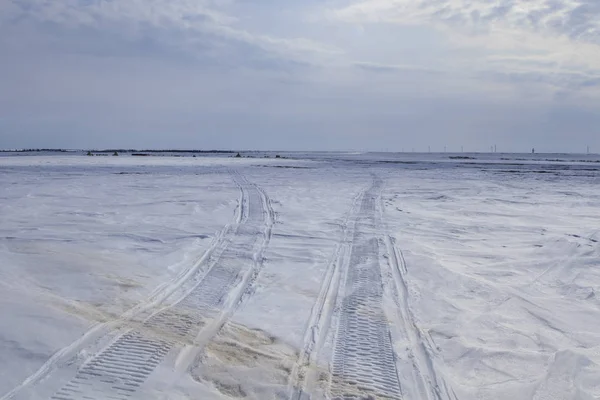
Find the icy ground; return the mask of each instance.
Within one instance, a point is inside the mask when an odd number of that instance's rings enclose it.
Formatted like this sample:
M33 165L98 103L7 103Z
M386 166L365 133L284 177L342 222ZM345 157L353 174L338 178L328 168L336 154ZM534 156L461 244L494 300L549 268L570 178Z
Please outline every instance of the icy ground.
M287 154L289 158L36 156L0 157L0 399L259 399L426 399L430 400L507 399L600 399L600 233L600 164L591 158L549 156L526 160L516 156L452 159L442 155Z

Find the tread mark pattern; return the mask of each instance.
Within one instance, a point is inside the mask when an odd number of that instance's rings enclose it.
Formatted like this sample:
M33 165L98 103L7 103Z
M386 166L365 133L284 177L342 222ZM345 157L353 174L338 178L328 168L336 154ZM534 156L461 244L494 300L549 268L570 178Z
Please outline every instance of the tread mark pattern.
M383 310L383 285L379 260L379 242L377 237L376 202L383 183L377 179L363 198L356 226L341 306L339 322L334 347L332 366L332 376L330 388L330 397L335 400L380 399L393 399L398 400L402 398L391 337L386 317Z
M331 325L331 319L339 292L341 277L346 265L344 261L354 235L354 227L365 190L361 190L354 198L350 209L346 214L341 226L342 230L339 240L328 266L325 272L319 294L311 312L304 338L304 344L290 375L289 389L289 400L311 400L314 384L318 379L317 359L322 346Z
M252 264L256 246L263 234L267 210L264 210L263 192L255 185L248 183L241 175L236 174L234 179L242 191L240 218L234 237L213 263L206 275L190 293L174 306L160 311L149 318L137 329L132 330L121 336L110 345L79 368L74 378L51 396L51 400L125 400L131 397L163 360L171 349L178 345L191 342L205 325L204 319L217 315L223 308L228 294L239 280L241 274Z

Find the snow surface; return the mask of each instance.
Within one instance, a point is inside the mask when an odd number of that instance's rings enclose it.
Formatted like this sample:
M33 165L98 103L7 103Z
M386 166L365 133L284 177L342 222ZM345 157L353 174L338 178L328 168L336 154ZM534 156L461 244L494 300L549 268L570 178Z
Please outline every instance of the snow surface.
M600 164L595 156L527 155L469 155L465 160L442 155L387 154L286 153L278 160L270 153L253 153L254 158L208 157L87 157L79 155L0 156L0 399L268 399L381 398L404 399L600 399L600 309L599 289Z

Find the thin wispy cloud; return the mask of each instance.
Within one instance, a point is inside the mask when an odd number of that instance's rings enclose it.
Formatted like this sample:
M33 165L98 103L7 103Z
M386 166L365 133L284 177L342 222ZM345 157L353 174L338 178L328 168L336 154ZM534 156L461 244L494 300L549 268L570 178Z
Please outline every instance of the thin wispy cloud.
M508 28L565 35L575 40L595 42L600 42L600 3L593 0L506 0L502 1L464 0L365 0L343 7L334 11L338 17L349 21L372 22L421 23L429 22L446 24L476 33L488 33L498 29Z
M523 78L530 77L535 81L553 82L558 88L573 82L587 82L589 87L600 75L600 3L591 0L581 1L540 0L516 1L415 0L365 0L329 10L329 16L334 20L362 26L384 25L409 26L425 26L442 33L447 41L448 48L463 52L461 56L454 57L455 69L470 70L478 74L492 71L505 75L522 74Z
M336 53L338 49L303 38L274 37L258 33L252 33L235 25L240 19L228 12L232 5L229 1L153 0L124 0L118 1L96 0L87 1L77 0L52 1L36 0L9 0L3 19L5 23L26 20L31 20L41 23L54 23L57 28L68 29L88 28L115 32L127 39L138 39L146 36L170 46L175 45L193 53L199 42L226 40L260 48L290 58L309 57L310 53ZM169 39L176 34L176 43Z

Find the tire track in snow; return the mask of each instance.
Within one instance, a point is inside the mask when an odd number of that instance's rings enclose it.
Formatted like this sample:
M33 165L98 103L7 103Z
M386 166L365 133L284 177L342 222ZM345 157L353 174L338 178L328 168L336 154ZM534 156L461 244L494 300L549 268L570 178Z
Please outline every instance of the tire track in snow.
M264 220L263 225L263 231L252 233L252 237L257 240L258 236L262 236L262 240L255 249L249 247L242 251L234 251L230 261L238 264L244 260L250 261L251 265L239 278L239 282L227 292L223 307L214 314L207 310L204 315L209 321L200 331L192 343L181 352L176 361L176 367L181 371L189 369L202 350L222 328L241 304L252 295L255 289L255 285L262 270L264 262L264 253L270 242L275 221L275 213L272 208L271 201L265 191L257 185L251 184L242 176L237 173L236 178L240 187L250 187L259 197L249 203L255 210L248 209L249 215L245 222L252 218L256 219L257 214L261 215ZM257 210L257 203L260 204L261 209ZM223 273L227 270L222 268ZM202 305L197 303L196 307Z
M395 295L394 299L398 316L395 326L397 330L401 331L401 336L407 340L409 344L407 360L403 360L407 365L410 361L409 372L403 376L411 381L407 387L404 394L412 398L431 400L458 400L453 390L436 372L432 356L435 346L432 339L417 326L414 316L408 302L408 286L407 279L408 269L403 254L394 244L394 238L386 233L383 239L387 252L385 256L393 279L391 292ZM379 215L380 225L387 231L384 215L384 206L380 196L379 207Z
M345 266L345 258L350 251L358 207L365 191L361 191L354 199L352 207L344 219L341 239L334 251L333 256L326 270L321 288L315 304L312 309L304 339L304 345L296 362L290 374L290 392L289 399L294 400L303 400L310 399L313 388L317 379L317 368L316 363L319 352L322 346L329 328L339 289L341 277Z
M413 314L408 305L408 288L406 280L407 268L402 253L398 251L393 244L393 239L387 234L384 239L387 250L387 256L397 295L395 301L400 322L398 326L410 343L412 383L413 396L418 396L419 399L440 400L457 400L457 396L444 380L439 378L435 370L432 357L434 346L431 339L417 327Z
M155 314L159 307L178 292L186 291L185 287L195 280L201 279L203 268L213 259L218 258L230 239L230 236L235 235L237 227L243 218L244 211L241 205L246 202L246 195L240 186L240 204L236 212L236 224L228 224L221 229L213 239L207 249L199 259L188 268L185 268L177 274L175 278L156 287L147 299L120 315L116 320L97 324L72 343L56 352L38 370L9 392L3 395L0 400L8 400L13 399L24 390L34 386L44 379L61 365L70 364L76 361L78 354L82 349L93 346L115 332L123 330L124 326L138 324Z
M210 265L203 277L191 276L196 283L189 292L171 305L153 313L139 326L119 336L108 346L87 361L75 372L75 376L50 398L57 400L95 399L127 399L138 389L172 349L181 347L185 343L194 342L198 335L212 326L204 321L220 319L224 323L227 315L239 300L250 278L259 266L256 262L268 243L273 222L273 215L268 198L264 192L255 185L250 184L240 174L234 174L234 180L239 187L241 195L236 227L224 233L202 259ZM33 383L57 369L50 365L24 384ZM258 251L253 251L260 237L261 226L264 226L263 241L258 244ZM13 398L16 390L3 397Z
M354 232L351 251L344 282L339 321L334 341L334 350L331 368L332 375L329 390L329 397L338 400L363 399L401 399L402 395L389 326L383 307L383 285L382 272L379 257L379 242L378 238L381 234L381 222L377 217L377 204L384 184L379 178L374 178L373 186L363 196Z
M192 342L178 359L177 365L187 368L192 354L191 349L198 349L217 332L229 317L240 300L252 277L262 265L262 255L268 243L273 223L273 214L266 194L255 185L249 184L241 175L237 174L233 176L243 193L236 235L227 245L196 287L174 306L161 311L144 322L143 329L134 330L120 337L107 348L80 368L75 377L53 396L53 400L101 399L106 398L125 400L139 388L170 351L187 343ZM263 239L261 243L260 226L264 226Z
M263 234L264 236L264 241L262 245L254 255L253 260L255 264L248 282L245 286L244 292L235 307L237 309L242 302L253 294L255 290L255 286L264 265L264 253L271 241L273 227L276 221L276 215L274 209L273 211L271 200L263 189L256 185L254 185L260 194L266 218L265 229Z
M401 391L388 323L383 310L383 285L379 260L379 240L381 224L376 217L376 206L382 187L382 181L375 177L371 187L358 195L345 223L343 237L334 254L309 321L309 327L305 336L304 347L292 373L292 386L290 398L294 400L308 400L314 395L318 371L315 364L323 342L331 325L334 308L338 308L339 318L333 344L334 348L328 397L335 399L401 399Z

